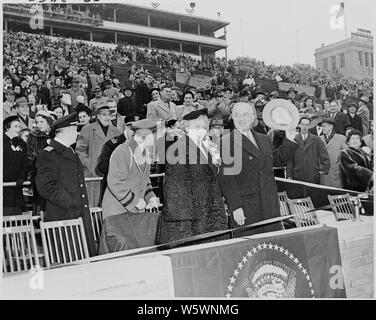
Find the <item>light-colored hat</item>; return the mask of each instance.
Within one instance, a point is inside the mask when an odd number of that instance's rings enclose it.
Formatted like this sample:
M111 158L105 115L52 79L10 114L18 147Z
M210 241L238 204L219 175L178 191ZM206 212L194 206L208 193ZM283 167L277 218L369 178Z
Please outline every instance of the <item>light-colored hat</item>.
M365 96L363 96L359 99L365 103L369 103L369 98Z
M272 101L268 102L265 106L263 110L262 117L264 121L267 126L273 129L282 130L286 130L290 128L296 128L299 122L299 112L295 105L289 101L284 99L273 99Z
M61 99L61 103L65 104L66 105L71 105L71 96L68 94L63 94Z
M85 97L81 95L78 95L76 98L76 102L78 103L85 104Z

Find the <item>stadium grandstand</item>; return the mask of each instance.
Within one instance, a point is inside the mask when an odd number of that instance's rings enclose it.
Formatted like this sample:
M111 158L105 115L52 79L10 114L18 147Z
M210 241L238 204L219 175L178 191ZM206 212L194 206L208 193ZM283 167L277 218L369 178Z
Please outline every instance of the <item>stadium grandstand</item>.
M44 29L39 31L46 35L69 37L75 39L114 44L125 42L132 45L139 45L152 49L173 51L192 55L199 59L208 57L214 58L216 51L227 48L225 29L229 23L219 19L211 19L189 15L180 14L164 10L135 5L113 3L115 4L43 4ZM29 23L32 14L30 10L32 4L4 4L4 31L13 31L34 32ZM215 33L223 29L223 35L215 38Z

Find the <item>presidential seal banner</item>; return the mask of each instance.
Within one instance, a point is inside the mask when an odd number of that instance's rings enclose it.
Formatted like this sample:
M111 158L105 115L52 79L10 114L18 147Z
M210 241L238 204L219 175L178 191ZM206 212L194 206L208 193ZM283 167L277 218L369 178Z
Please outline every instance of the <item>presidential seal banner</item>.
M193 251L173 253L169 254L172 262L175 292L176 297L197 297L258 298L342 298L346 297L341 268L341 261L336 228L320 227L312 229L287 233L275 232L276 236L244 238L245 241L208 247Z

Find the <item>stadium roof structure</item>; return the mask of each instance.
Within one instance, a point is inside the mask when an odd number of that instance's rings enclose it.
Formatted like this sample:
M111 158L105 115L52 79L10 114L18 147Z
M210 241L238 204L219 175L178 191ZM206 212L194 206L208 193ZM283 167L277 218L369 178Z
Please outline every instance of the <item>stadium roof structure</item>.
M215 19L197 16L195 15L185 14L179 13L172 11L155 8L150 8L145 6L132 4L127 4L114 3L108 4L115 8L126 9L139 13L152 14L159 17L164 18L164 17L169 18L176 18L182 20L188 21L194 23L200 23L205 24L206 27L210 27L212 32L214 32L230 24L230 22L219 19Z

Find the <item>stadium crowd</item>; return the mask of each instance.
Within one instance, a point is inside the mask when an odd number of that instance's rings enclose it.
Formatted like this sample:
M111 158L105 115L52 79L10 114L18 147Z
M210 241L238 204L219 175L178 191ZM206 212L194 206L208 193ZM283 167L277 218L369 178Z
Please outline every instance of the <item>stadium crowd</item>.
M199 61L188 55L179 55L120 43L115 50L93 46L84 42L74 43L62 38L53 40L48 36L8 32L3 34L4 52L3 74L4 78L3 116L4 122L4 182L17 182L16 188L4 188L4 200L5 214L18 214L24 205L21 192L23 181L30 180L32 184L34 210L45 211L45 201L39 194L35 179L37 172L37 158L53 138L51 127L64 116L77 112L80 133L73 149L82 162L85 177L105 177L109 169L98 165L104 157L108 163L112 151L129 137L129 123L141 118L162 120L166 133L176 140L183 135L191 118L186 116L205 109L209 123L206 129L214 143L218 141L224 129L234 130L233 105L237 102L253 103L255 114L252 130L269 137L276 151L281 145L286 132L267 128L262 118L262 110L269 101L278 98L290 100L300 112L300 119L295 140L299 147L292 158L284 162L287 177L298 180L361 191L370 191L373 181L373 123L370 118L373 84L371 80L355 80L317 70L307 66L281 66L267 65L259 61L245 62L239 59L231 60L220 59ZM295 86L283 94L277 91L264 92L257 83L260 79L274 80L317 87L315 96L299 95ZM179 86L175 78L176 71L192 75L201 72L212 76L212 81L201 88L189 86L189 81ZM106 195L104 185L92 183L87 186L89 206L98 206ZM130 66L124 85L115 77L114 62ZM358 98L358 103L345 104L345 96L354 96ZM160 71L153 74L145 65L155 65ZM163 172L163 167L158 167L157 172ZM320 98L325 90L325 100ZM107 148L107 152L107 159L103 154Z

